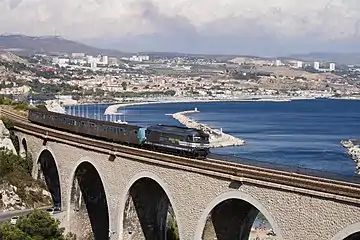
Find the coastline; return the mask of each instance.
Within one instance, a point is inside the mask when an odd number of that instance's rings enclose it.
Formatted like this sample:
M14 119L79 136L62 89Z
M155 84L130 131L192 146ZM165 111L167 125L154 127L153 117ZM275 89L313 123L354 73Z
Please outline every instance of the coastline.
M256 98L256 96L246 97L248 98L242 97L233 98L219 99L192 99L182 98L166 100L155 101L138 101L122 103L117 103L113 104L106 108L104 115L116 114L119 108L123 108L123 107L143 105L154 104L180 103L189 103L206 102L210 103L215 102L290 102L296 100L312 100L320 98L326 99L345 100L355 100L353 101L359 100L360 102L360 97L305 97L307 96L301 97L288 97L284 96L274 97L262 97Z
M178 103L194 103L201 102L199 103L207 102L211 103L212 102L289 102L293 100L309 99L313 99L311 98L294 98L290 99L276 98L261 98L257 99L237 98L232 98L230 99L182 99L158 101L154 101L134 102L122 103L110 105L104 112L104 115L116 114L119 108L131 106L145 105L152 104L157 104Z
M172 117L188 128L194 128L200 130L202 130L210 136L210 148L217 148L231 146L241 146L245 145L245 141L241 139L235 137L231 135L225 133L220 130L211 128L208 126L191 119L191 118L185 115L199 112L196 108L195 110L191 110L179 112L172 114Z

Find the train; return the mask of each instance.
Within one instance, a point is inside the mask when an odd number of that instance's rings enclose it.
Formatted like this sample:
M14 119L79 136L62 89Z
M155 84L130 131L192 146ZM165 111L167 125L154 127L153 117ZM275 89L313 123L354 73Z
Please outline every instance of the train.
M201 130L190 128L177 126L157 124L146 127L128 124L117 123L93 119L53 112L41 109L29 109L28 120L32 123L84 136L113 142L125 145L154 151L163 152L169 154L200 159L206 159L210 151L209 135Z

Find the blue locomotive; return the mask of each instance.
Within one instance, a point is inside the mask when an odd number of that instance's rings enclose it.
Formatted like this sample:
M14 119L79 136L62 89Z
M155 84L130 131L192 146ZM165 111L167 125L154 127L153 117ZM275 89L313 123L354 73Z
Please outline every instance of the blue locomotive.
M153 150L188 157L192 157L200 159L206 158L209 153L209 135L200 130L190 128L165 125L155 125L147 127L143 127L127 124L122 124L104 121L69 115L57 113L39 109L30 109L28 116L29 121L37 124L78 134L85 136L111 141L130 146Z

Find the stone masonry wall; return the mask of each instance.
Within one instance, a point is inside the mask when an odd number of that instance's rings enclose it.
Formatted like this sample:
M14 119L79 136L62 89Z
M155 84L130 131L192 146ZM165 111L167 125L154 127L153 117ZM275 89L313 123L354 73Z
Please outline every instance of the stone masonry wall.
M187 171L164 166L159 166L119 157L113 161L109 161L109 155L88 151L63 144L48 141L46 148L53 153L57 163L60 177L63 209L68 211L71 186L74 170L83 161L88 161L94 165L103 181L109 207L110 229L115 232L110 239L122 239L122 229L121 222L128 190L134 182L142 177L150 177L159 183L167 194L173 207L178 224L181 239L186 240L194 239L199 240L205 222L206 212L211 210L211 205L222 199L233 197L247 200L272 219L267 219L275 225L274 230L281 229L277 233L282 236L284 240L305 239L329 240L347 226L360 222L360 206L350 205L343 203L271 188L246 184L241 185L238 190L229 188L230 181ZM18 133L19 139L26 138L29 150L35 158L43 148L41 139ZM69 222L63 225L68 226Z

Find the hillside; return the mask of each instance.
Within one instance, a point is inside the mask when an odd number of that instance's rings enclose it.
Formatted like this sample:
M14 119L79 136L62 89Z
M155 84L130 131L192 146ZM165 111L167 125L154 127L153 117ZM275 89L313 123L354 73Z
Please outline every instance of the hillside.
M26 64L27 62L27 61L20 57L19 57L16 55L10 52L4 51L0 49L0 62L17 62Z
M46 36L36 37L21 35L0 35L0 49L15 53L22 56L31 54L40 53L54 54L59 53L67 53L80 52L85 53L91 55L95 55L102 54L116 57L120 57L126 55L125 53L115 50L102 49L90 46L77 42L69 40L56 36Z
M315 53L302 54L298 54L290 55L289 57L306 61L333 61L340 64L347 64L345 65L352 64L360 64L360 53L333 53L313 52Z

